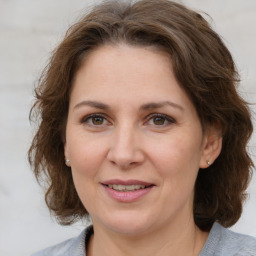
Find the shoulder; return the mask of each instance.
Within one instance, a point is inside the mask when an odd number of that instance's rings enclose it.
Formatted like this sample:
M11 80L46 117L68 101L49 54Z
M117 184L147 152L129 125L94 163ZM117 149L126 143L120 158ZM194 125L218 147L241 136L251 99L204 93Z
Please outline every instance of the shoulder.
M228 255L230 256L234 255L239 256L256 256L256 238L250 236L237 233L223 227L219 223L215 223L212 228L206 243L200 255L201 256L207 255L208 256L213 255L220 256L224 256Z
M81 233L78 237L72 238L53 246L47 248L31 255L32 256L86 256L86 243L89 239L92 233L93 233L93 229L92 226L89 226L81 232Z
M68 256L69 254L70 248L71 248L73 243L74 243L75 238L72 238L56 245L52 246L40 251L33 254L30 256Z

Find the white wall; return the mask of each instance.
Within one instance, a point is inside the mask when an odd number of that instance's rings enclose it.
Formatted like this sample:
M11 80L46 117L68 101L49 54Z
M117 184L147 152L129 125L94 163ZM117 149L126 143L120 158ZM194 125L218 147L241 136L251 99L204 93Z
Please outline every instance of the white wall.
M50 52L61 39L65 31L88 4L92 4L97 1L65 0L0 0L0 256L23 256L28 255L32 252L78 234L82 228L82 224L78 224L72 227L60 227L50 217L44 203L42 191L36 182L26 160L26 154L32 135L32 129L28 121L29 111L33 100L32 93L34 84L46 62ZM244 97L251 102L256 103L256 66L255 55L256 31L255 27L256 21L256 0L184 0L183 2L196 9L202 10L210 14L214 21L213 26L224 38L236 60L243 79L240 91ZM256 181L255 177L249 189L250 199L246 204L242 218L232 229L256 236L256 222L255 218L256 208ZM255 163L256 147L255 132L251 144L251 149L254 153Z

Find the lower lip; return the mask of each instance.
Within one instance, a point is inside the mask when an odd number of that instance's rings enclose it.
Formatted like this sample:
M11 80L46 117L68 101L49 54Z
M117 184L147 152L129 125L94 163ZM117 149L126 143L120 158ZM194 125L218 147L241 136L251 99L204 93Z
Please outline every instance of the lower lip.
M112 189L107 186L103 185L109 196L114 199L120 202L124 202L128 203L136 201L142 197L150 192L153 187L154 186L143 189L141 189L133 191L119 191Z

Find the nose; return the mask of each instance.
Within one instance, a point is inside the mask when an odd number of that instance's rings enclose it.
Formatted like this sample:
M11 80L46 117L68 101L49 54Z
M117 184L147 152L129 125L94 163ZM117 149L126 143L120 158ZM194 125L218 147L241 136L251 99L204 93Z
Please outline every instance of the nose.
M141 164L145 160L145 156L142 149L141 140L141 136L138 131L135 130L137 129L127 125L123 125L122 127L116 128L111 137L112 141L111 140L111 145L107 155L107 159L112 163L122 169L129 169L136 166Z

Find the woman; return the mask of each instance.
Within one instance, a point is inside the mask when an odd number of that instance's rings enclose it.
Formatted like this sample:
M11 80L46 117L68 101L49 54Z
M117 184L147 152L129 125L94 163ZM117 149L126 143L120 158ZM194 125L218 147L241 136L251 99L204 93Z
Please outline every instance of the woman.
M34 255L70 255L74 256L123 255L256 255L256 240L251 237L234 233L226 229L236 223L242 213L242 204L253 164L246 150L246 146L252 132L252 125L247 105L238 95L235 88L239 78L230 53L221 40L201 15L179 4L166 0L142 0L134 3L112 1L98 5L79 22L70 28L63 41L55 51L36 91L36 101L33 110L39 121L39 127L32 143L29 153L30 162L38 179L45 174L49 185L46 195L46 203L61 224L68 225L79 219L90 216L92 223L78 237L49 248Z

